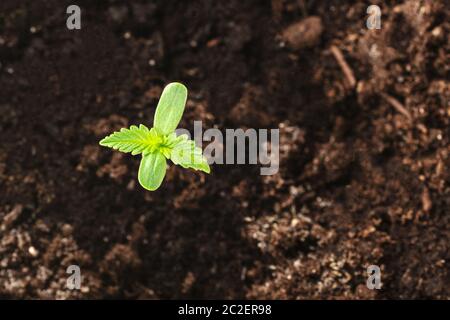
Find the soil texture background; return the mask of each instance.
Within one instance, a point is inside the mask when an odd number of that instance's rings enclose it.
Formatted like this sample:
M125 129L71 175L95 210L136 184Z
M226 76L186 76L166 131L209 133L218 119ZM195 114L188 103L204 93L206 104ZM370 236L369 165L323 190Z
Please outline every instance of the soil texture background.
M449 3L444 0L367 1L259 0L132 1L118 0L0 0L0 298L57 299L104 298L148 299L200 298L299 299L450 299L450 150ZM148 193L136 182L139 158L100 147L97 141L113 131L132 124L152 125L154 111L164 85L179 80L189 88L189 100L180 126L192 130L194 120L202 120L205 128L280 128L279 173L261 177L258 165L213 165L210 176L171 165L161 189ZM66 7L74 3L81 7L82 30L66 29ZM80 291L66 289L66 267L79 264L83 278ZM379 265L382 273L382 290L367 290L367 266ZM366 8L371 4L381 6L381 30L368 30Z

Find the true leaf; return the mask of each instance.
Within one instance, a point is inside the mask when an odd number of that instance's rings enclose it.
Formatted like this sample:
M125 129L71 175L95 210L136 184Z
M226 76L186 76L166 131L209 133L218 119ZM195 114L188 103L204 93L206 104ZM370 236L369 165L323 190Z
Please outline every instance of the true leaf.
M112 148L118 150L122 152L131 152L132 155L136 155L140 153L144 153L145 154L154 151L159 141L159 139L154 129L150 130L145 126L141 124L139 127L132 125L129 129L123 128L119 131L112 134L106 137L100 141L100 145Z
M170 158L174 164L182 166L184 168L189 168L206 172L206 173L210 173L210 168L207 162L207 160L202 154L201 148L197 147L194 141L190 140L181 140L174 146L170 154Z

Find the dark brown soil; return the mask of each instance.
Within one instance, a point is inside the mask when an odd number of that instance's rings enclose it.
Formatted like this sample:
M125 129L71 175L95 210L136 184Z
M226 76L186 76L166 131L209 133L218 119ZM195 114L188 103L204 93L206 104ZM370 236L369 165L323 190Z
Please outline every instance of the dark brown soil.
M0 298L258 298L263 299L450 298L450 173L450 83L448 2L444 0L371 1L382 8L382 30L366 29L367 1L258 0L138 1L0 0ZM260 177L258 166L214 165L210 176L171 166L161 189L148 193L137 184L138 158L99 147L99 139L124 125L150 123L163 85L176 80L186 83L191 93L181 127L192 128L193 120L203 120L206 126L223 128L280 128L280 174ZM66 7L74 3L82 7L82 30L70 32L66 27ZM66 268L73 263L80 265L83 278L81 291L66 290ZM383 289L371 291L366 288L366 267L379 264L382 274Z

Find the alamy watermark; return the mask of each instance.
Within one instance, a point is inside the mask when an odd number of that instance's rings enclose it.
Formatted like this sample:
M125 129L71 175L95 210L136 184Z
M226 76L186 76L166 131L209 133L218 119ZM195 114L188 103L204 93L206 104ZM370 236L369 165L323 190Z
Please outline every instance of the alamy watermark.
M81 10L79 6L77 5L71 5L67 7L66 12L66 13L71 15L66 19L66 25L69 30L80 30L81 28Z
M71 265L67 267L66 272L66 273L71 275L66 279L66 287L70 290L80 290L81 286L81 271L79 266L77 265Z
M377 5L371 5L367 8L366 12L369 16L366 21L366 25L369 30L377 29L381 29L381 10L379 6Z
M368 278L366 284L367 288L371 290L377 289L381 289L382 284L381 281L381 271L379 266L377 265L371 265L367 267Z
M208 164L250 164L254 165L261 164L260 175L273 175L279 172L279 129L256 129L250 128L245 130L241 129L224 129L224 132L216 128L210 128L204 131L202 121L194 121L193 139L198 147L203 147L203 142L208 142L203 152L208 161ZM186 134L190 140L192 135L189 130L180 128L176 130L176 135Z

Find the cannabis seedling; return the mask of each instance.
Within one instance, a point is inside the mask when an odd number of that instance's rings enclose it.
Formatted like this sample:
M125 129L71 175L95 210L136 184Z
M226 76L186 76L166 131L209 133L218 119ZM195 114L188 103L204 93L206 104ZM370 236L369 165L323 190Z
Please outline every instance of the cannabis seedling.
M194 141L188 139L188 136L184 134L179 136L176 135L175 130L180 121L183 114L187 98L187 89L182 83L171 83L164 88L155 112L153 128L149 129L144 125L140 123L139 127L132 125L129 129L125 128L106 137L100 141L99 145L111 148L134 155L142 154L138 175L138 179L141 185L146 189L152 191L158 189L162 182L166 173L167 164L166 159L170 159L175 164L183 167L210 173L210 168L205 157L202 154L201 148L197 147Z

